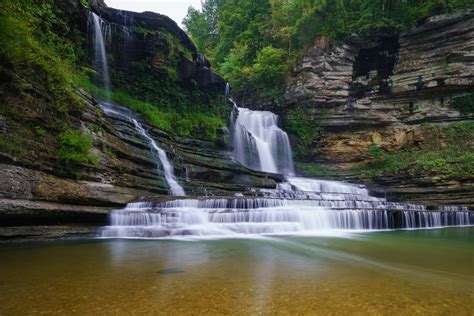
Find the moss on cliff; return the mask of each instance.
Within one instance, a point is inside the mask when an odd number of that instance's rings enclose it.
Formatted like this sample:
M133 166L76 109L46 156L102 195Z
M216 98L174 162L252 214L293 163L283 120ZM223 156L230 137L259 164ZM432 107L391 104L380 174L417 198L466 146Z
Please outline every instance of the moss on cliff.
M221 99L209 100L207 104L196 104L184 113L168 107L162 108L150 102L143 101L120 89L113 89L110 93L111 100L115 103L129 108L134 111L143 115L150 124L174 135L200 137L215 138L217 128L225 125L224 117L225 113L213 112L212 107L213 103L218 103L214 106L220 107ZM98 98L106 98L106 93L104 89L95 85L86 77L82 75L77 75L75 81L77 85ZM211 104L211 109L208 108Z
M417 150L409 149L395 153L389 153L377 146L372 146L370 150L375 160L360 169L366 172L371 176L376 177L382 175L395 175L401 172L407 172L414 177L421 175L431 176L446 180L454 178L462 179L474 177L474 122L455 123L442 127L425 126L424 128L431 130L433 137L433 142L430 147L422 150Z
M319 140L322 130L322 126L321 122L325 115L322 113L318 119L310 120L311 114L310 116L307 109L301 107L297 108L289 109L286 113L285 127L290 133L296 137L296 146L294 149L294 154L298 160L309 160L312 154L312 145Z
M2 31L0 38L0 54L2 78L2 91L5 95L5 89L10 89L18 92L31 90L33 85L40 91L33 91L48 99L50 106L61 112L68 112L81 103L75 95L71 85L73 70L73 64L83 56L81 45L84 40L76 30L72 29L67 20L63 18L61 8L53 7L53 1L20 0L22 1L3 1L0 5L0 27Z

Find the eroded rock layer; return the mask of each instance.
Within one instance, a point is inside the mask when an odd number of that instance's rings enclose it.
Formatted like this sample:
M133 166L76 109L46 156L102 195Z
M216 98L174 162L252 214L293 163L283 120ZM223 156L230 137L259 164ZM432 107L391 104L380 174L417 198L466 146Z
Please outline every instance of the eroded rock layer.
M373 148L377 147L390 154L446 146L450 140L436 132L454 122L469 122L474 118L473 114L462 112L453 106L455 98L474 92L474 12L469 10L429 18L424 24L400 35L388 32L367 36L351 36L341 44L331 45L323 38L316 41L314 46L306 52L288 79L283 104L275 109L283 114L285 125L291 126L291 121L306 117L322 129L311 144L311 151L306 160L336 170L333 174L346 175L350 178L391 187L399 198L428 203L453 202L472 205L473 187L473 174L450 177L441 177L431 170L414 175L408 171L388 174L370 179L366 174L353 170L374 158ZM474 140L469 134L462 142L466 149L472 148Z

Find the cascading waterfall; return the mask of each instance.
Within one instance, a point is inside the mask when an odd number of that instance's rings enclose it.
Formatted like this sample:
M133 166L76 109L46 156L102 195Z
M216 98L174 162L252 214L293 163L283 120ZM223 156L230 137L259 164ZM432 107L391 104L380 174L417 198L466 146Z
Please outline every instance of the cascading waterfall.
M307 200L261 199L233 199L179 200L157 203L131 203L124 209L113 212L111 216L111 226L106 226L102 232L102 237L128 237L153 238L179 236L217 236L232 237L241 234L293 234L297 233L316 234L323 232L338 230L365 230L429 228L449 226L457 226L472 225L474 221L474 216L467 210L437 212L430 212L419 210L399 209L353 209L347 208L339 210L318 206L317 201Z
M170 188L171 195L180 196L185 196L185 192L183 188L179 184L176 179L174 175L174 171L173 167L168 159L165 151L158 146L156 142L148 133L133 115L129 110L113 105L106 103L101 103L100 105L104 112L108 115L121 117L126 119L130 121L134 126L136 131L146 139L148 143L153 154L157 156L163 168L164 173L166 181Z
M153 138L146 132L142 126L136 119L132 119L136 129L148 142L153 151L157 154L162 165L164 170L165 178L169 186L171 191L171 195L180 196L184 196L185 194L184 190L178 183L175 178L174 174L174 170L166 155L165 151L159 147Z
M239 197L216 199L182 199L156 203L149 202L131 203L125 209L113 211L110 216L111 225L103 228L102 237L153 238L184 236L208 236L233 237L241 235L268 234L316 234L339 231L429 228L474 225L474 214L465 207L454 206L437 207L435 211L429 211L425 206L412 204L391 202L383 198L372 196L364 186L332 181L294 177L291 149L287 134L277 126L277 115L267 111L254 111L238 107L233 100L229 98L234 107L231 118L233 153L235 159L250 168L275 173L280 173L286 175L286 182L281 183L274 189L253 189L255 197ZM229 92L228 84L225 91L227 99Z
M174 175L174 170L170 162L167 157L166 152L158 146L156 142L146 131L130 111L114 105L109 102L102 102L100 105L105 114L126 118L133 124L137 132L143 136L147 141L154 156L157 156L163 168L165 179L169 187L170 187L171 195L180 196L184 196L185 194L184 190L177 181ZM90 13L93 29L95 58L97 70L102 74L104 88L106 91L107 101L110 101L110 84L106 51L106 39L111 37L110 25L93 12Z
M427 211L425 206L411 204L390 202L370 195L367 189L361 186L346 184L340 182L289 177L287 182L277 189L261 191L262 197L245 198L183 199L156 203L150 202L131 203L125 209L112 212L110 217L111 225L104 228L102 237L124 237L147 238L174 237L178 236L229 237L253 234L317 234L343 231L430 228L450 226L465 226L474 224L474 214L464 207L451 206L437 211ZM285 198L280 197L286 194Z
M267 172L289 175L294 174L291 146L290 145L287 133L277 126L278 116L268 111L254 111L244 108L237 108L238 115L233 127L233 144L234 148L233 155L235 159L244 165L250 168Z

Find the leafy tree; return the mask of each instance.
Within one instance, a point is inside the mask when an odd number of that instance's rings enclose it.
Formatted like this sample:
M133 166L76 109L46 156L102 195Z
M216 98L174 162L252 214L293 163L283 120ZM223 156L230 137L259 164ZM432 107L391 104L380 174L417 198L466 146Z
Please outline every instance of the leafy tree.
M331 40L338 40L354 32L362 33L388 29L404 31L414 25L416 21L431 15L447 12L457 8L470 8L474 6L472 0L205 0L201 11L190 8L184 22L187 30L199 49L209 57L223 76L238 90L244 91L255 88L257 94L263 93L265 89L273 89L279 86L275 81L284 79L282 73L306 48L312 45L319 36Z

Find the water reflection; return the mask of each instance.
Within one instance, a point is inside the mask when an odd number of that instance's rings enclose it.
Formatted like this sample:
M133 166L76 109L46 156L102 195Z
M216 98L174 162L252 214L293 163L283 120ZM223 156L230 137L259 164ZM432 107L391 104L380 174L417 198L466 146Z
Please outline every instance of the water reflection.
M197 242L171 241L109 240L42 243L25 246L0 246L0 314L9 315L43 313L69 314L73 311L78 314L166 314L175 315L198 314L269 314L282 313L319 315L368 313L377 314L469 314L472 310L473 290L473 228L465 228L468 232L457 229L438 231L407 231L361 234L351 238L339 237L276 237L257 240L204 240ZM184 273L160 274L160 269L182 269Z

